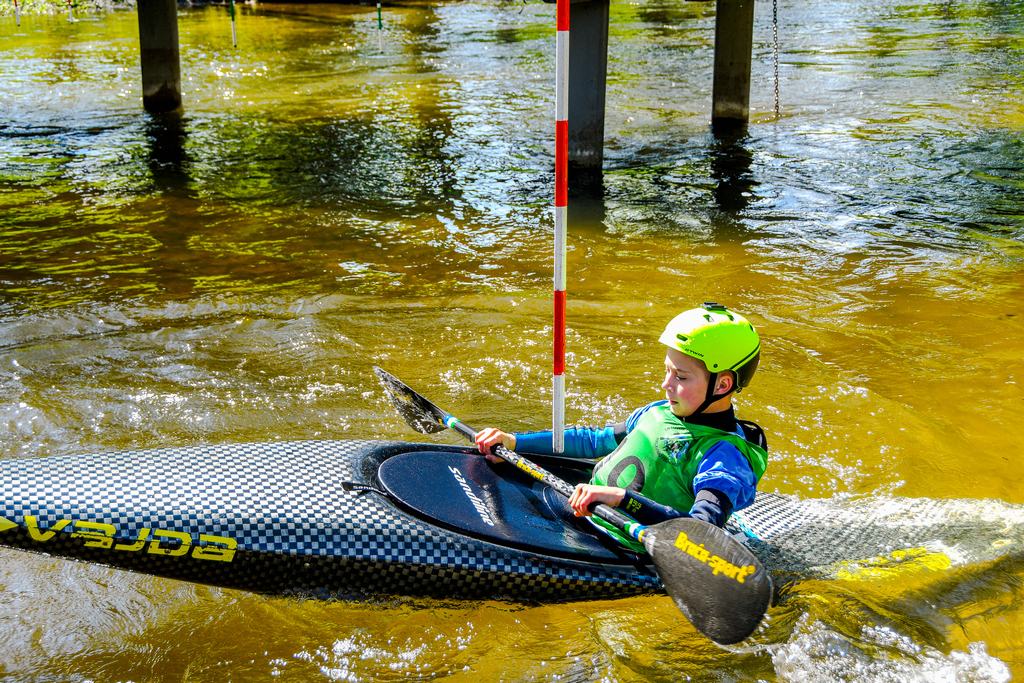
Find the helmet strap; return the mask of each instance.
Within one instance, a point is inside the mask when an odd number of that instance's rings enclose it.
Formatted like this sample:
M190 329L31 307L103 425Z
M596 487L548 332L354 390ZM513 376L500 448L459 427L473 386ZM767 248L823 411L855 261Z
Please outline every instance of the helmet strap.
M702 413L713 403L729 395L735 391L735 381L732 389L722 394L716 394L714 393L718 378L720 373L710 373L710 377L708 382L705 399L694 411L691 415L697 415Z

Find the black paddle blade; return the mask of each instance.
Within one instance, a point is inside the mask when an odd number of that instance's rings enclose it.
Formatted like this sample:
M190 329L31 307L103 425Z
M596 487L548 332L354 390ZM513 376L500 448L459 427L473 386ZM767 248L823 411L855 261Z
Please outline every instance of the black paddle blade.
M397 378L379 367L374 366L373 370L384 387L397 411L411 428L426 435L443 431L447 428L443 421L446 414L439 408L413 390Z
M696 628L714 642L725 645L737 643L751 635L764 616L772 597L772 582L759 560L745 547L722 529L705 522L690 518L679 518L652 526L644 540L644 544L652 558L669 595Z

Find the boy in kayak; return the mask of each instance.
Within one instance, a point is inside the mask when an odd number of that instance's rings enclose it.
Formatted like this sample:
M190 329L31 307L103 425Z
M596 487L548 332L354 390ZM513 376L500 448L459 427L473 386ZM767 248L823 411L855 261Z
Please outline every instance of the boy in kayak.
M568 503L578 517L588 515L596 502L618 507L645 525L687 515L722 527L733 510L743 509L753 502L757 484L766 469L767 445L763 431L754 423L736 419L731 396L748 385L759 363L760 343L757 332L744 317L714 302L683 312L670 321L658 340L668 348L665 358L664 398L635 410L626 422L601 428L576 427L565 430L565 456L599 459L590 483L577 485ZM497 444L526 453L552 454L551 431L508 433L488 427L476 434L477 447L493 461L500 460L489 452ZM590 518L627 546L642 549L631 539L598 518Z

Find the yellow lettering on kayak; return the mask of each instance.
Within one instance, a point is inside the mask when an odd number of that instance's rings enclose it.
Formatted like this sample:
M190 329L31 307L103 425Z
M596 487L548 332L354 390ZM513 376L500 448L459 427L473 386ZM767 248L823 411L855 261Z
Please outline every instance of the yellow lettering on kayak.
M149 547L148 552L152 554L157 554L171 556L178 556L185 555L189 551L191 544L191 536L183 532L155 529L153 532L154 539ZM165 547L161 546L161 541L159 537L178 540L178 545L175 547Z
M95 547L105 549L111 549L116 531L114 526L110 524L81 520L74 523L74 530L71 534L71 538L81 538L86 539L83 544L88 547Z
M115 543L118 537L117 527L112 524L87 520L60 519L47 528L42 528L36 515L24 515L24 526L30 538L39 543L51 542L59 532L67 531L70 538L81 539L84 547L127 552L139 552L144 550L151 554L173 557L188 556L201 560L223 562L230 562L234 559L238 545L237 540L230 537L200 533L195 541L189 532L161 529L141 528L135 540ZM11 530L22 525L0 516L0 532Z
M66 519L59 520L47 530L43 530L39 528L37 517L33 515L25 515L25 524L31 538L36 541L43 542L49 541L55 536L57 532L61 531L70 524L72 520Z
M229 562L233 560L237 546L237 542L234 538L204 534L199 534L199 544L211 544L209 545L195 545L192 554L193 558L216 561Z
M125 543L118 544L114 546L114 550L136 552L143 548L149 538L150 533L150 529L146 528L141 528L137 540L133 543L129 544Z

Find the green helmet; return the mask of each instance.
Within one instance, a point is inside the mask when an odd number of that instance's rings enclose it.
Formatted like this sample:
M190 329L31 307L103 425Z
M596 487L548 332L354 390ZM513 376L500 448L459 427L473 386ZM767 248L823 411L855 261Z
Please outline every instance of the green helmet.
M669 322L659 339L665 345L701 361L714 376L723 371L735 372L737 391L748 385L755 372L759 362L760 342L759 337L752 324L742 316L729 310L725 306L712 302L705 302L702 307L688 310L678 315Z

